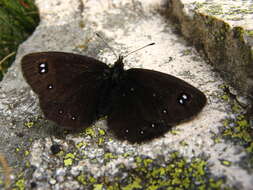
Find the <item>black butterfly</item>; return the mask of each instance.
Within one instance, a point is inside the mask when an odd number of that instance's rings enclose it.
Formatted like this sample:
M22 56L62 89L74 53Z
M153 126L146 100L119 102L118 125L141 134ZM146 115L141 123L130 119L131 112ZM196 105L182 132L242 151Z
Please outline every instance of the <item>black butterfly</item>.
M41 108L48 119L54 121L59 125L71 129L75 129L88 127L100 117L108 115L107 121L110 130L120 139L132 142L143 142L161 136L169 130L175 125L183 121L188 120L199 113L206 103L206 97L202 92L182 80L170 75L151 70L134 68L135 69L124 70L123 56L119 57L111 68L104 63L91 57L69 53L57 52L41 52L29 54L23 57L22 62L22 66L23 74L28 83L39 97Z

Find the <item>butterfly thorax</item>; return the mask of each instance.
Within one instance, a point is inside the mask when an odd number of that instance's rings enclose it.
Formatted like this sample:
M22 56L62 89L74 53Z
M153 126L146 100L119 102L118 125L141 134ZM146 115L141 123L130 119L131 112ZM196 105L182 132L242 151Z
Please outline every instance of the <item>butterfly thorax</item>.
M111 79L114 84L117 84L122 77L122 75L124 71L124 69L123 56L119 56L118 60L114 63L113 67L110 68Z

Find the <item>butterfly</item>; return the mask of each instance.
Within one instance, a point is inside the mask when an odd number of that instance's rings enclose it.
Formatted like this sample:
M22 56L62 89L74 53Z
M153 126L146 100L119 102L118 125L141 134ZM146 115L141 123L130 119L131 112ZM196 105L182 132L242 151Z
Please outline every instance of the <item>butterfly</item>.
M40 106L46 118L65 128L74 130L88 127L101 117L107 116L107 124L110 131L120 140L126 140L132 143L141 143L162 136L174 126L184 121L189 120L200 112L206 103L206 96L201 91L182 80L171 75L147 69L133 68L126 70L124 69L123 56L119 56L115 63L110 67L104 63L91 57L71 53L57 52L39 52L26 55L22 58L22 67L23 75L27 82L38 96L40 102Z

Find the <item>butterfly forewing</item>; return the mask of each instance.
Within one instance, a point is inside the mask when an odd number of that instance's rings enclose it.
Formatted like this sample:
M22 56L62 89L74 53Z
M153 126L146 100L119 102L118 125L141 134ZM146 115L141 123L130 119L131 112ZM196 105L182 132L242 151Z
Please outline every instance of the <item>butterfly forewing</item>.
M131 69L126 72L117 89L113 91L112 110L108 117L108 125L117 136L122 139L126 139L132 142L140 142L152 139L161 135L168 131L174 125L183 121L188 120L199 113L206 103L206 97L202 92L189 84L175 77L159 72L143 69Z
M27 81L35 92L39 95L40 103L42 109L46 117L51 120L62 126L73 128L85 127L92 123L97 117L96 112L99 102L98 92L106 82L103 77L103 73L108 67L107 65L95 59L88 57L69 53L57 52L43 52L39 53L34 53L26 55L22 60L22 66L23 74Z
M22 66L23 74L26 79L28 83L36 93L44 98L51 98L53 97L59 99L66 96L70 96L76 93L76 90L73 91L74 85L81 86L83 82L90 82L85 78L80 78L82 74L95 75L100 73L107 68L107 65L95 59L86 56L78 55L70 53L56 52L41 52L29 54L23 57L22 62ZM62 96L64 92L65 96Z

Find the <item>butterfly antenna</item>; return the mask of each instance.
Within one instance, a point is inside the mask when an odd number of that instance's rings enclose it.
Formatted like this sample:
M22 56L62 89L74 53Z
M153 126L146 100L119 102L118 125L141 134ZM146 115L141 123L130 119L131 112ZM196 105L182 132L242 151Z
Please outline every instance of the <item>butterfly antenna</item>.
M153 42L151 43L146 45L131 52L124 56L123 55L124 58L133 53L140 50L145 48L149 46L155 45L155 43Z
M112 47L108 45L108 44L100 34L96 33L95 33L97 37L99 37L104 43L113 53L116 57L117 59L118 57L118 55L117 55Z

